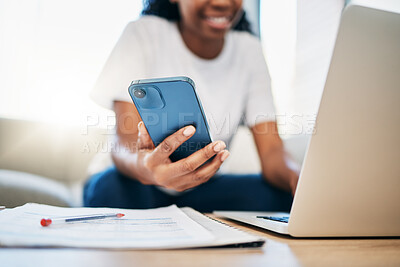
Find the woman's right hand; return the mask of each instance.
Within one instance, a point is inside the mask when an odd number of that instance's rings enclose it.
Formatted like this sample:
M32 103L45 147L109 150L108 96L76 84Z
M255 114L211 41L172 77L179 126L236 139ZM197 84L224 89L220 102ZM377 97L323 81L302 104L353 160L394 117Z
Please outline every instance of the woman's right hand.
M177 148L187 140L192 137L196 129L192 126L187 126L179 130L166 138L155 148L148 133L142 121L138 125L139 132L138 136L136 152L137 154L135 167L136 179L142 183L160 186L178 191L183 191L201 184L209 180L214 175L221 165L224 160L229 156L229 152L225 150L226 144L222 141L214 141L186 158L180 160L173 163L169 157ZM210 162L204 163L208 160L215 155L217 156Z

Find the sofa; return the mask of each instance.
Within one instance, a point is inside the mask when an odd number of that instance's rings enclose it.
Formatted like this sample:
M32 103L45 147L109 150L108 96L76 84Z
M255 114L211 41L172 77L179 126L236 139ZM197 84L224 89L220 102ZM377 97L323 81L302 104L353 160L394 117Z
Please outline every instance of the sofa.
M30 202L68 207L82 206L82 191L85 181L93 174L112 164L108 150L109 146L108 140L112 133L108 130L96 127L78 126L70 126L52 123L0 118L0 206L15 207ZM252 173L260 171L260 165L250 131L246 128L240 127L232 142L230 151L231 155L221 168L220 172ZM308 141L308 136L297 136L289 139L284 139L285 147L294 160L301 165Z

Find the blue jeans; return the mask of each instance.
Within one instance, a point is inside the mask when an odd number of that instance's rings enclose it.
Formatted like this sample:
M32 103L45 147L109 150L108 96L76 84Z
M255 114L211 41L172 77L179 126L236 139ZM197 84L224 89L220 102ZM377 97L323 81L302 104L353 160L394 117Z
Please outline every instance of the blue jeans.
M177 196L170 195L160 190L155 186L151 185L145 185L120 173L117 169L113 167L105 171L91 177L86 184L84 190L84 205L88 207L105 207L138 209L145 208L155 208L175 204L179 207L189 206L201 212L211 212L214 210L232 210L255 211L290 211L292 200L291 194L276 188L267 183L261 174L243 175L236 175L232 174L222 175L218 175L207 182L191 190L184 192Z

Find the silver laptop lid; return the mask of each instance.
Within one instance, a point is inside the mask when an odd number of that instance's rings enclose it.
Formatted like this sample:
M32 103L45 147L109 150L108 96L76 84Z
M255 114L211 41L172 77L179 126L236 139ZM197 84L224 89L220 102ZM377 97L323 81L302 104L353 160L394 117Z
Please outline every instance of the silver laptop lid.
M289 233L294 236L377 236L400 235L400 13L400 1L381 0L379 1L354 1L347 6L343 13L336 43L316 123L316 133L312 136L306 156L293 205L289 225Z

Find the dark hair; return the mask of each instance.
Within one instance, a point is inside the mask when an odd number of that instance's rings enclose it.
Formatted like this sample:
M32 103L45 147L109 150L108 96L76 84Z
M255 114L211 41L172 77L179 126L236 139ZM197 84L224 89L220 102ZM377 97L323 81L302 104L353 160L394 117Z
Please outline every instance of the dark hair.
M168 0L143 0L143 5L144 7L142 11L142 15L155 15L166 19L172 21L180 21L180 15L177 3L172 3ZM249 21L247 19L244 11L241 17L233 29L239 31L246 31L253 34L251 28Z

